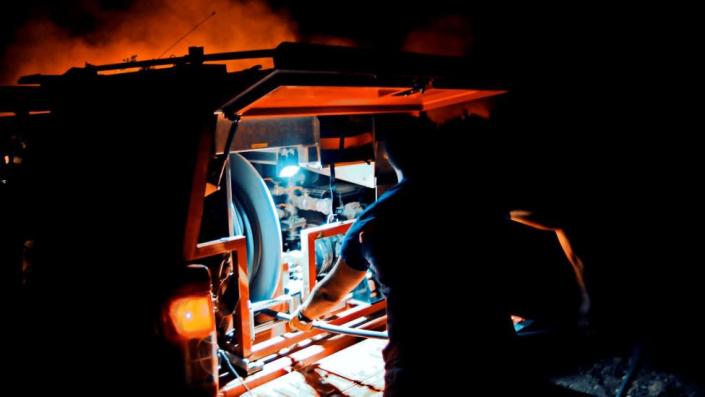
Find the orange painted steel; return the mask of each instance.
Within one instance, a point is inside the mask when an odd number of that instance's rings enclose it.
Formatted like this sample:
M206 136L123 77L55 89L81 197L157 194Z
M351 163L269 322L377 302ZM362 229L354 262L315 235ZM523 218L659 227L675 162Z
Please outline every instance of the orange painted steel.
M315 250L315 241L320 238L324 238L346 233L352 224L352 220L340 223L320 226L309 230L307 245L308 249L308 281L309 291L306 292L307 295L316 283Z
M359 340L359 338L348 336L338 335L313 344L293 353L265 365L262 371L252 375L243 380L234 380L225 385L221 390L223 397L235 397L245 394L247 390L260 386L304 366L309 365L319 360L354 344ZM383 327L386 322L386 316L382 316L371 321L358 328L365 329L378 329ZM247 389L243 384L247 384Z
M185 232L183 253L186 263L217 255L231 253L235 256L239 299L235 307L236 341L235 352L241 357L251 360L259 359L278 352L299 342L325 332L318 329L279 336L255 344L252 333L249 296L249 281L247 263L246 237L235 236L203 243L198 243L203 211L203 200L206 189L206 180L212 142L212 135L205 127L200 138L197 158L192 183L192 191L189 204L187 224ZM342 223L327 225L311 230L307 242L309 250L308 267L308 293L316 282L315 251L315 240L318 239L346 233L353 221L347 221ZM340 325L384 310L386 306L385 300L374 304L357 306L339 312L336 318L329 322L334 325ZM324 349L325 354L317 353L306 359L316 360L352 343L355 339L351 337L343 337L335 340L346 341L332 343ZM377 318L374 323L383 323Z
M211 153L211 148L213 144L213 135L212 131L214 124L209 128L202 128L200 135L196 160L192 182L192 186L188 209L183 245L183 257L188 262L194 260L196 256L198 242L201 226L206 188L209 161ZM215 123L215 117L212 122Z
M276 337L258 344L252 348L250 359L258 359L270 355L301 341L325 332L318 329L314 329L304 332L299 332ZM386 308L386 301L381 301L371 305L359 306L353 308L339 313L337 318L326 321L330 324L335 325L341 325L362 317L382 311Z

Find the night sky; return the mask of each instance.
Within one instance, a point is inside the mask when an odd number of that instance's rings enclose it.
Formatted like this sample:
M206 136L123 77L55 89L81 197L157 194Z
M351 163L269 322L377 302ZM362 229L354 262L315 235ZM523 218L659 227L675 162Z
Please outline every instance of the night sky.
M618 9L614 6L555 6L499 4L486 5L493 2L463 2L439 0L417 6L404 2L390 2L366 0L342 3L318 0L299 2L270 0L268 4L273 12L293 22L292 30L298 41L314 41L338 39L343 43L397 50L401 48L461 55L484 53L521 65L523 69L530 68L537 70L555 67L557 63L572 69L573 73L580 71L603 72L591 68L615 56L624 56L625 47L633 49L638 46L653 45L652 39L662 34L649 19L641 16L645 10L633 8ZM57 2L45 0L30 0L17 3L0 14L0 51L25 38L21 29L36 21L49 21L68 37L94 41L106 40L106 35L96 35L102 31L110 31L112 25L129 23L129 18L136 18L147 10L162 7L165 2L161 0L132 1L128 0L105 0L99 1L73 0ZM418 47L409 46L410 35L420 32L442 34L442 40L430 45ZM218 1L201 1L198 8L192 9L193 20L197 21L218 7ZM4 70L17 61L4 52ZM184 33L173 31L172 40ZM246 46L238 43L232 51ZM620 62L611 62L610 67L619 66ZM85 60L77 59L79 66ZM218 14L214 19L226 17Z
M432 6L413 6L409 4L364 0L343 4L317 0L302 2L292 2L272 0L268 3L275 11L286 12L298 23L301 38L323 34L353 39L361 45L391 47L400 46L406 34L416 28L427 24L435 18L447 15L461 15L481 27L490 18L496 19L491 23L500 23L507 18L507 14L483 10L478 5L448 1L434 1ZM100 27L99 14L112 11L130 11L135 5L133 0L104 0L98 1L72 0L57 2L46 0L29 0L16 3L0 15L0 24L2 45L6 46L13 40L12 36L18 28L31 19L46 17L74 35L86 35ZM148 0L137 3L148 4L156 1ZM203 10L205 15L209 10Z

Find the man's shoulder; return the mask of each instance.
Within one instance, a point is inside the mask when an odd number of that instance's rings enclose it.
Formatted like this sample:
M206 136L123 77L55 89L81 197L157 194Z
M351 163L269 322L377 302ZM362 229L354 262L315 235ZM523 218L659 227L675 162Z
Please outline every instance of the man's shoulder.
M362 231L371 227L375 223L376 219L376 212L373 207L368 207L364 212L360 214L358 218L354 221L347 234L358 233Z
M378 222L378 218L387 218L398 212L407 213L406 207L413 204L409 199L404 196L409 187L405 184L401 183L394 186L388 190L373 203L368 206L364 211L362 211L353 224L351 228L359 229L368 228L372 226Z

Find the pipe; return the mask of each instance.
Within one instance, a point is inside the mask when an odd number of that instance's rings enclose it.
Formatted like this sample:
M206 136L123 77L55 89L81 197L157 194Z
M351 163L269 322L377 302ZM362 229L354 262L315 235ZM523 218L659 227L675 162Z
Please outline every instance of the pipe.
M389 339L388 333L385 331L373 331L333 325L321 320L314 320L312 324L313 327L324 331L338 334L354 336L375 339ZM282 313L267 309L263 311L265 313L280 320L287 321L291 320L292 316L286 313Z
M265 50L256 50L220 53L202 55L197 59L190 55L159 59L155 59L140 61L135 61L111 64L99 65L93 65L87 66L87 69L92 69L98 71L120 70L130 68L146 68L154 66L159 66L172 65L200 61L222 61L246 59L267 58L273 58L275 51L271 49Z

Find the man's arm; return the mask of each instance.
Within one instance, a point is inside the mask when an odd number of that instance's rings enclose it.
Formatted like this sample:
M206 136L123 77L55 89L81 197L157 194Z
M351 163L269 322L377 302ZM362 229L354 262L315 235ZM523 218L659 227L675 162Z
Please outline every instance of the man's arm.
M306 317L312 320L317 318L331 310L335 306L365 278L367 272L358 270L351 267L341 258L339 258L332 270L327 276L316 285L307 299L292 317L289 323L290 328L301 330L307 330L311 328L311 324L303 324L298 318L299 311Z

